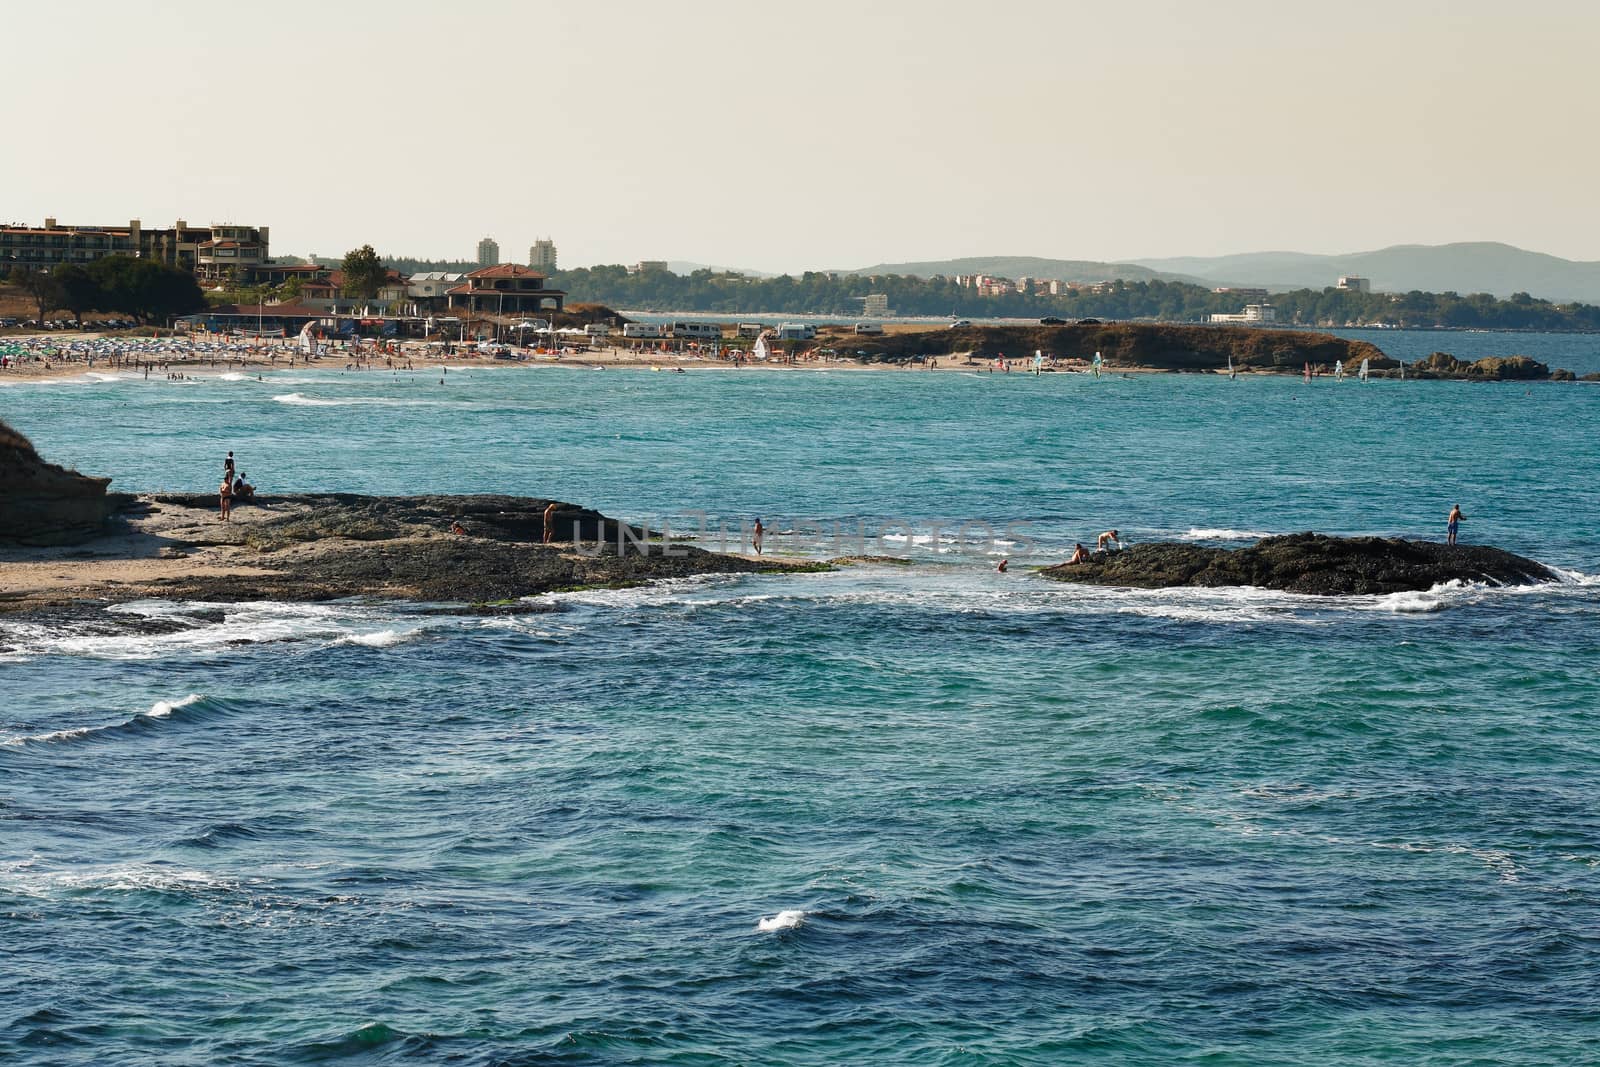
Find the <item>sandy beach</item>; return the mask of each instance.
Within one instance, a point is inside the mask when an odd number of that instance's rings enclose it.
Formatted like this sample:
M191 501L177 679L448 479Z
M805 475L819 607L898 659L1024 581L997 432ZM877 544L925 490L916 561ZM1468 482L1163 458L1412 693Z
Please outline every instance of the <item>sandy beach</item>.
M401 341L384 350L338 346L321 356L306 356L292 345L250 346L209 334L158 339L106 337L95 333L66 333L57 335L0 338L0 349L23 342L62 349L77 345L125 345L129 352L120 358L71 354L9 361L0 371L0 383L78 378L91 373L135 375L155 380L174 374L195 377L313 368L323 370L410 370L495 367L500 368L568 367L649 369L663 372L734 371L846 371L876 373L962 372L1007 373L990 360L972 359L961 354L936 356L929 364L858 360L854 357L803 354L791 360L780 356L763 361L714 358L694 352L648 351L612 345L560 353L507 347L502 357L441 351L437 344ZM1080 359L1047 362L1047 372L1089 373L1089 366ZM1031 373L1031 359L1009 360L1010 373ZM208 345L213 350L165 351L165 346ZM1107 372L1132 373L1151 369L1117 366Z

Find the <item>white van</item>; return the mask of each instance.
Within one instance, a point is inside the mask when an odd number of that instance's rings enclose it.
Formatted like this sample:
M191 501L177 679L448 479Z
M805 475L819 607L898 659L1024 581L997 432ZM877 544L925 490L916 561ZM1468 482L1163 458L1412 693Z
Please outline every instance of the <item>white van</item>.
M659 324L635 323L628 323L623 326L623 337L628 338L659 338L663 336L662 329Z
M858 322L854 326L854 333L857 335L880 335L884 333L882 325L875 323Z

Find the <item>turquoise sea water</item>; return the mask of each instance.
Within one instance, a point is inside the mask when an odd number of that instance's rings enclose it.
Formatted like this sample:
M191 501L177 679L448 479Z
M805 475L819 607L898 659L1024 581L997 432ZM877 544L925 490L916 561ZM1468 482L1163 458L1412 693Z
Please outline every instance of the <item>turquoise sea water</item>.
M641 521L767 522L775 551L811 551L809 524L910 522L915 564L561 595L562 612L507 618L441 618L402 605L140 604L119 610L184 620L167 635L100 634L89 620L0 621L0 1061L43 1064L542 1063L1578 1063L1600 1058L1600 582L1595 387L1225 378L499 369L413 375L329 370L185 383L114 380L0 387L0 412L51 458L115 477L118 489L207 489L226 448L264 491L509 492L559 496ZM1226 544L1297 529L1435 537L1459 500L1467 539L1495 542L1562 568L1569 580L1533 591L1463 587L1333 602L1248 590L1149 592L1074 589L992 569L999 552L1044 563L1110 525L1134 540L1186 538ZM1021 532L1007 544L951 543L962 522Z

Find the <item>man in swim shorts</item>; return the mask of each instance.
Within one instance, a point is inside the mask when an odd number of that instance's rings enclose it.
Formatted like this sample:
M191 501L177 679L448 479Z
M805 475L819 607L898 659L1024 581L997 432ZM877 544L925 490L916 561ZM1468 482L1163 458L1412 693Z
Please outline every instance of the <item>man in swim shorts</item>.
M1458 502L1452 507L1447 520L1447 545L1456 546L1459 524L1464 518Z

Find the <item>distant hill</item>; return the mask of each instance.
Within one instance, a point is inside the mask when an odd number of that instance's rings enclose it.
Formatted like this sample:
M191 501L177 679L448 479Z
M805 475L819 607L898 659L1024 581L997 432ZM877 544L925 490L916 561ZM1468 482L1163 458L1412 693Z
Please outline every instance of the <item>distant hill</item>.
M1199 284L1213 284L1197 277L1188 277L1140 264L1061 260L1022 256L999 256L995 257L970 257L939 261L883 264L839 272L858 275L891 274L929 278L940 275L949 277L960 274L987 274L1014 279L1024 277L1091 283L1119 279L1131 281L1184 281Z
M1354 274L1369 278L1375 291L1403 292L1417 289L1426 292L1490 293L1504 299L1519 291L1549 300L1600 303L1600 262L1573 261L1496 242L1477 242L1440 245L1400 245L1373 251L1340 255L1320 255L1290 252L1267 252L1208 257L1182 257L1140 260L1140 264L1153 270L1182 273L1202 279L1208 284L1252 285L1280 289L1325 287L1335 284L1339 275Z

